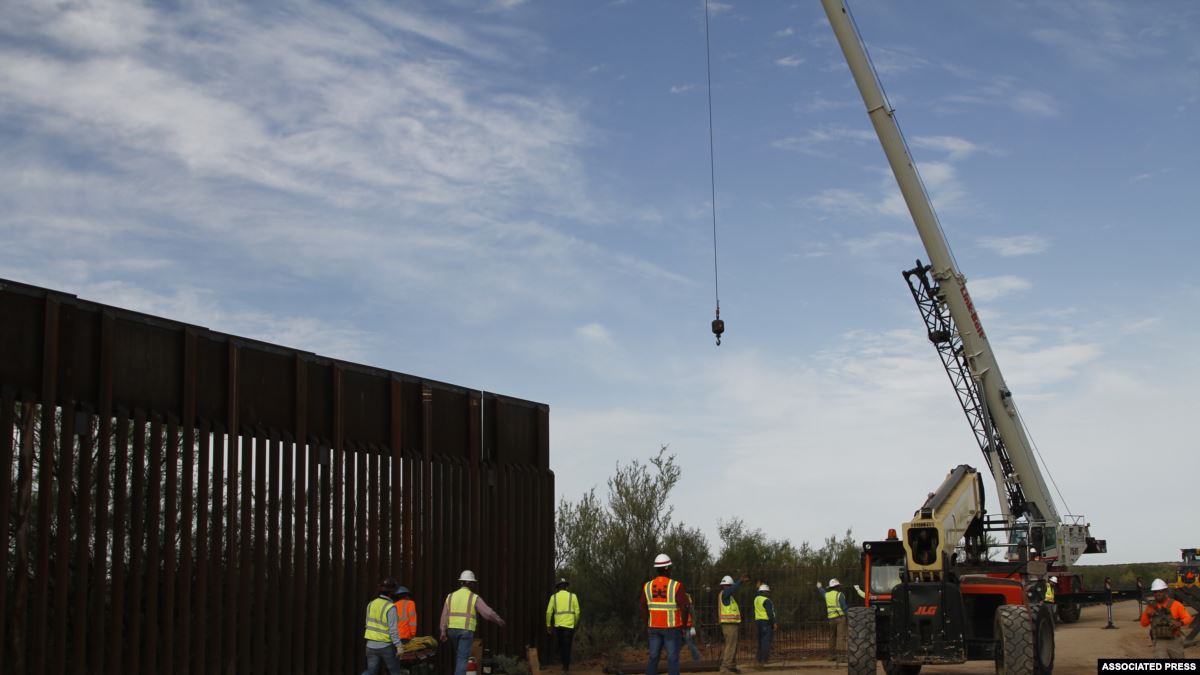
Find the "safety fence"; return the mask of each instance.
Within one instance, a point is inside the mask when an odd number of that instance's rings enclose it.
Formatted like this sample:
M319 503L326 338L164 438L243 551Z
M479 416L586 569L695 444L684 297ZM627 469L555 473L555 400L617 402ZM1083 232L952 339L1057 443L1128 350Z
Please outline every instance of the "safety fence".
M778 625L771 638L767 659L771 662L780 662L828 659L834 655L832 642L833 632L831 624L826 620L793 622ZM706 626L697 631L695 642L702 660L719 660L724 646L721 630L715 626ZM751 621L744 621L739 627L739 638L738 661L742 663L751 663L755 660L759 643L758 627ZM682 653L683 660L693 659L689 649L685 646Z
M549 461L547 406L322 357L77 299L69 295L0 280L0 613L0 660L6 673L343 673L363 670L363 611L381 576L395 576L416 592L420 634L435 634L442 599L464 567L476 571L481 595L510 623L505 629L482 623L479 635L494 653L518 654L541 635L541 602L552 584L554 496Z

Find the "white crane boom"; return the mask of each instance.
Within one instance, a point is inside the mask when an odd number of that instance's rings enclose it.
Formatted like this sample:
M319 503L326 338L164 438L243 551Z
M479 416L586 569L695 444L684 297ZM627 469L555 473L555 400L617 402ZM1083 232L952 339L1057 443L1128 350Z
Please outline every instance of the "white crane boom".
M948 308L956 339L961 340L961 353L975 387L985 435L979 441L996 483L1002 511L1010 526L1020 519L1029 526L1030 544L1043 557L1056 558L1062 565L1072 565L1088 547L1088 527L1080 520L1064 525L1038 465L1032 447L966 287L966 279L957 268L931 202L855 26L843 0L821 0L825 10L865 104L868 113L930 261L929 271L935 283L934 300Z

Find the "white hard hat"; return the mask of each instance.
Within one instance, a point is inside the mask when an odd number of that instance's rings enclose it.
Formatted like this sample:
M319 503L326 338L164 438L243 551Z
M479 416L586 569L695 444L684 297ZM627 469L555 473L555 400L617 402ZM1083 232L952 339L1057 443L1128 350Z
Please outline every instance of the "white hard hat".
M1052 583L1057 583L1059 579L1055 576L1050 576L1048 580Z
M719 585L733 585L733 580L731 576L725 575L721 580Z
M767 584L763 584L759 586L758 591L763 592L770 592L770 588Z
M1156 578L1153 581L1150 587L1151 592L1152 591L1167 590L1168 586L1164 580Z
M665 553L661 553L655 558L654 565L657 569L658 568L670 566L672 562L669 556Z
M475 574L470 570L463 570L458 579L460 581L476 582L477 580Z
M836 578L831 578L828 583L828 586L831 588L840 586L840 581Z

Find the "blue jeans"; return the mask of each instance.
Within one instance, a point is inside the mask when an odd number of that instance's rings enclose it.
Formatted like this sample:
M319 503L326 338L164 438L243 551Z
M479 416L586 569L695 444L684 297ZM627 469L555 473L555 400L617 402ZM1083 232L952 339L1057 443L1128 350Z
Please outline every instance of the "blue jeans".
M756 621L758 632L758 642L757 661L760 663L766 663L768 659L774 628L769 621Z
M394 647L388 647L376 649L366 648L366 670L363 675L375 675L380 672L381 668L385 668L390 675L400 675L402 671L402 667L396 655Z
M455 675L465 675L468 660L470 656L473 643L473 631L463 629L451 628L447 628L447 636L450 642L454 645L455 661Z
M689 630L685 628L682 633L685 642L691 654L693 661L697 662L701 660L701 655Z
M681 646L681 628L648 628L649 646L649 656L645 675L656 675L662 648L666 646L669 675L679 675L680 670L679 658Z

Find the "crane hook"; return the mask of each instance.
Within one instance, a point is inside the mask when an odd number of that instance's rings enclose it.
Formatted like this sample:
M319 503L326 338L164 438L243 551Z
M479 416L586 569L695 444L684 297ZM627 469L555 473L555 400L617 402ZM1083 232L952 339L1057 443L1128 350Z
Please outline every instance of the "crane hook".
M724 331L724 322L720 319L719 308L719 304L716 309L716 317L711 323L712 331L716 338L716 345L720 347L721 341L721 337Z

